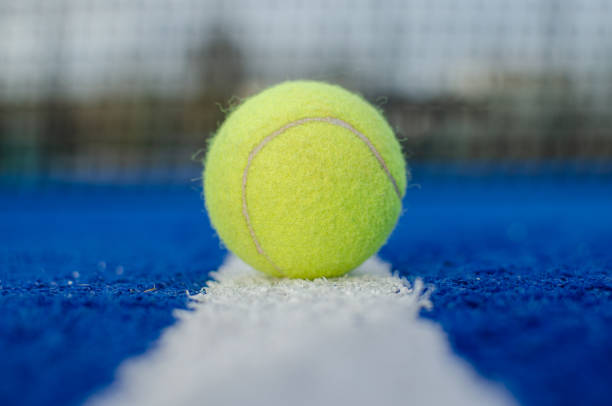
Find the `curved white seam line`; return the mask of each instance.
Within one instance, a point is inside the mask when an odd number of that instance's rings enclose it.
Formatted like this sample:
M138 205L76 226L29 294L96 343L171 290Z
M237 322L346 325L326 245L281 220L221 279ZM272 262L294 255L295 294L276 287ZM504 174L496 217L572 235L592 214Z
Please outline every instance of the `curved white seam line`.
M401 193L396 181L391 174L389 169L378 151L368 138L345 121L332 117L310 117L294 121L287 124L267 136L255 147L251 150L243 173L242 184L242 211L250 234L258 252L280 273L285 274L271 259L264 251L256 235L249 216L246 198L246 189L248 177L248 172L255 156L274 138L291 128L310 122L325 122L342 127L349 130L364 142L378 161L387 176L391 182L399 199L401 200Z
M352 132L356 135L365 143L376 158L392 184L398 197L401 201L401 193L397 184L395 180L385 162L379 152L367 137L363 134L353 127L348 123L342 120L332 117L327 117L321 120L313 119L316 121L322 121L337 125L347 129Z

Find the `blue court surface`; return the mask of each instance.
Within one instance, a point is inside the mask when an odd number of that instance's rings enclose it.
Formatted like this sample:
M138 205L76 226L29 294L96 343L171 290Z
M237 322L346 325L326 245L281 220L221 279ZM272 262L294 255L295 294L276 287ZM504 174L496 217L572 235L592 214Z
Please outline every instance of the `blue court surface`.
M612 371L612 175L609 168L584 164L555 164L531 166L523 163L504 167L419 165L413 168L413 184L405 196L403 216L380 256L409 281L419 277L434 288L432 311L423 310L420 316L438 323L446 333L454 351L483 376L504 385L522 405L610 405ZM129 357L145 352L174 320L173 309L185 308L189 300L186 292L197 293L227 255L207 221L199 184L187 181L177 184L87 184L55 180L20 180L4 178L0 184L0 405L78 405L112 382L117 366Z

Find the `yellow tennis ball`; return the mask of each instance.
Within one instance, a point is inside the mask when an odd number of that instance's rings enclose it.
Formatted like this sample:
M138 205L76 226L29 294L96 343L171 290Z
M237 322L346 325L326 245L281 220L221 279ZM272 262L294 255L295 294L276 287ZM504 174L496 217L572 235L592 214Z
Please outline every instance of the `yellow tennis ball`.
M405 163L400 146L391 128L379 111L360 97L338 86L312 81L291 81L274 86L248 99L231 113L212 140L205 160L203 178L205 203L212 223L225 245L239 257L256 269L275 276L308 279L339 276L355 268L376 252L385 242L395 225L400 214L407 181Z

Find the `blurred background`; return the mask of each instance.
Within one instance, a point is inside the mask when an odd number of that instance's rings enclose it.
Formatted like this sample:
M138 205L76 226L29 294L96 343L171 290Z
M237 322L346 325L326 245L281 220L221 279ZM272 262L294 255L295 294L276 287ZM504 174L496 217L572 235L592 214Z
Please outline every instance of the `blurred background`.
M385 111L411 162L464 162L492 163L588 162L590 167L609 172L612 153L612 0L359 0L347 1L293 0L0 0L0 175L15 182L53 178L99 182L163 180L180 182L199 176L207 142L233 104L268 86L288 79L307 78L338 83L362 95Z

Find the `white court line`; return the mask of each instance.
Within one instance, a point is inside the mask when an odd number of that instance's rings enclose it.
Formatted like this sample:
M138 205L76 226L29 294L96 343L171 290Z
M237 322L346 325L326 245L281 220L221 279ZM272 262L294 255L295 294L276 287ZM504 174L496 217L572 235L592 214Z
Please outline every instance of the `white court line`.
M445 335L437 325L417 317L420 309L432 305L419 282L413 287L405 280L391 274L389 265L374 257L348 276L336 279L308 281L269 278L254 271L235 257L230 256L208 285L206 293L193 296L193 311L178 311L176 324L166 330L155 347L148 353L123 363L114 385L90 400L89 406L154 405L166 406L199 405L388 405L395 404L426 405L514 405L514 401L504 389L477 376L470 366L452 354Z

